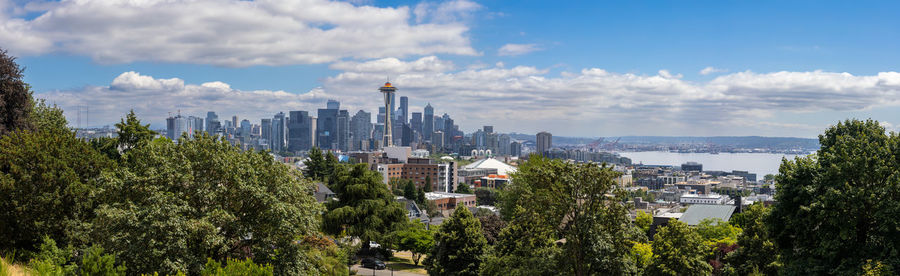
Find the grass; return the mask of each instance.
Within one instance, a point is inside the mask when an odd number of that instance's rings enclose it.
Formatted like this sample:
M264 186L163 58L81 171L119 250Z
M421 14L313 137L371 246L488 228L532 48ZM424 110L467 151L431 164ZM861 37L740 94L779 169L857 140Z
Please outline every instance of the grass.
M22 266L8 263L5 258L0 258L0 276L11 276L28 275L25 270Z
M395 252L393 257L385 263L389 268L395 271L401 271L427 275L427 272L421 264L421 261L424 260L424 256L420 261L420 265L413 264L412 260L411 253L407 251L403 251L399 252Z

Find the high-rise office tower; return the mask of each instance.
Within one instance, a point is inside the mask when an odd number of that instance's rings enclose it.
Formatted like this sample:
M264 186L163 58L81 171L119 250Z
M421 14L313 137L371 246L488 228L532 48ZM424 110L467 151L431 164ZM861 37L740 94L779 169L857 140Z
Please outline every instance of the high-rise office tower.
M349 151L350 141L351 137L350 128L350 116L348 110L339 110L337 117L336 124L337 122L336 129L337 133L336 140L337 148L344 152Z
M495 132L493 130L493 126L483 126L483 131L486 133L491 133Z
M423 127L422 125L423 131L423 135L425 140L430 141L432 133L435 129L434 128L434 110L432 106L428 103L424 108Z
M369 150L368 146L368 142L372 137L372 133L373 127L371 121L371 114L360 109L351 119L350 123L351 131L351 150Z
M272 119L261 119L261 136L260 138L265 140L266 143L265 143L267 147L270 147L270 145L272 137L271 133L272 127Z
M337 149L337 120L339 109L329 109L318 109L316 141L317 146L321 149Z
M175 117L171 117L167 118L167 137L172 140L176 141L180 138L182 134L188 131L188 122L186 118L179 114L178 113Z
M240 126L241 132L240 130L240 135L245 138L250 138L251 134L251 124L249 120L245 119L244 119L240 122Z
M284 112L279 112L273 117L272 122L272 126L271 133L272 139L269 144L273 152L280 152L286 150L285 139L286 141L286 120Z
M327 101L326 106L327 109L340 109L340 102L335 100L331 100L331 99Z
M515 141L510 143L510 151L509 155L512 156L516 157L521 156L521 144L518 142Z
M553 135L548 132L539 132L536 136L536 152L539 154L544 154L550 150L552 146L552 136Z
M443 119L444 127L443 126L444 138L444 147L446 148L450 148L453 144L453 136L455 135L454 126L454 120L449 117L449 115L445 114L444 115L442 119Z
M232 125L230 127L237 129L239 128L239 123L238 118L235 114L232 118Z
M412 129L411 129L409 124L402 124L400 136L401 136L400 142L401 146L410 146L410 145L412 141Z
M384 95L385 105L385 110L392 111L394 93L396 92L397 88L393 87L390 82L386 82L384 86L378 89ZM389 147L393 145L392 128L391 119L386 119L384 123L385 124L384 131L384 141L383 143L384 147Z
M409 120L408 113L409 115L408 108L408 97L406 96L401 96L400 99L400 105L398 111L399 115L398 113L399 121L403 124L407 124Z
M193 116L189 116L187 119L187 128L188 136L190 137L194 137L196 131L204 132L203 125L203 118Z
M425 137L421 134L423 133L422 122L422 113L418 112L412 112L411 114L410 125L411 128L413 133L413 139L414 141L418 141L419 137Z
M384 105L378 108L379 110L379 112L376 119L376 123L378 124L382 124L384 123L386 114Z
M506 156L511 155L510 146L511 148L511 138L508 134L503 134L499 136L498 141L498 155L502 156Z
M311 149L313 138L313 131L312 121L307 111L289 111L290 117L288 128L288 150L292 152L303 151Z
M431 142L433 146L435 151L441 151L444 147L444 133L441 131L434 131L432 134L432 138Z
M210 135L214 135L218 132L221 125L218 119L218 117L216 113L212 111L207 112L206 120L205 124L206 126L206 130Z

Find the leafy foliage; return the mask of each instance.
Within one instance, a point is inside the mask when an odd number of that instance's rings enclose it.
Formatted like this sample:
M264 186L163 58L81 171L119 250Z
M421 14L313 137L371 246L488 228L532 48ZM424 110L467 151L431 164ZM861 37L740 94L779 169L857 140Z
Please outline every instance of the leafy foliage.
M877 121L846 120L828 129L819 138L821 148L812 156L783 161L779 174L776 178L777 185L776 203L769 218L770 232L781 253L785 274L857 274L867 260L880 262L887 267L900 267L900 220L895 219L900 210L900 162L900 137L895 133L887 134Z
M396 249L400 250L409 251L412 253L412 259L415 265L418 265L420 260L423 255L430 252L432 247L434 244L434 235L433 231L427 230L421 222L414 221L410 223L410 225L404 229L393 232L390 239L396 244Z
M133 110L131 110L120 122L115 125L117 128L117 148L121 148L124 153L135 147L144 143L150 142L157 133L149 129L149 124L142 125L140 120L138 119Z
M484 234L485 238L489 245L494 245L497 241L499 235L502 230L506 225L506 224L498 215L491 211L487 209L482 208L478 208L474 215L478 218L481 224L482 228L482 233Z
M44 235L65 245L72 244L78 246L89 244L90 221L94 216L94 209L97 204L97 182L102 172L115 166L113 162L95 151L84 141L75 137L74 133L67 131L58 131L41 130L37 131L19 131L0 137L0 221L9 223L0 223L0 250L6 251L17 250L34 251Z
M455 192L457 193L466 194L472 194L473 192L469 186L468 185L468 184L463 183L459 183Z
M535 210L533 216L545 218L545 223L554 227L552 239L565 239L564 250L565 257L571 265L565 273L577 275L600 274L624 274L635 273L634 261L629 257L633 241L639 241L645 239L638 229L632 226L628 213L628 207L624 202L625 193L614 180L618 175L612 168L591 163L587 164L575 164L556 159L549 159L534 155L527 162L523 163L512 177L512 183L505 188L500 206L502 215L509 220L516 217L511 212L521 207L527 210Z
M757 272L767 275L776 275L779 267L777 249L770 236L768 228L765 221L771 210L761 203L757 203L750 206L743 212L732 217L732 224L738 225L744 229L737 239L739 247L733 252L726 257L726 262L740 275L746 275Z
M18 130L27 130L32 128L31 122L30 118L33 106L32 101L32 95L29 85L24 82L24 68L20 67L15 61L15 57L8 55L6 50L0 49L0 136Z
M208 259L208 260L200 274L204 276L269 276L274 275L274 271L272 267L267 265L259 265L255 263L250 259L238 260L232 259L228 259L226 265L222 268L222 264L212 259Z
M87 251L83 259L80 267L81 275L88 276L117 276L121 275L124 276L126 268L123 265L115 266L115 256L108 254L104 254L104 250L100 247L96 246L92 246Z
M489 205L493 206L498 200L499 194L497 190L490 188L483 187L475 188L474 194L476 195L476 199L479 205Z
M638 210L636 216L635 221L635 225L643 231L644 233L649 235L650 228L652 224L653 220L653 216L650 214L640 210Z
M672 219L667 226L660 227L655 235L652 244L654 259L653 263L648 271L650 275L707 275L711 273L712 268L705 260L708 252L700 235L694 231L685 223Z
M545 220L533 211L529 211L519 206L516 210L514 218L507 227L503 228L498 236L496 244L490 251L482 267L481 275L557 275L561 273L561 268L568 264L568 260L564 260L563 248L556 245L553 238L554 230Z
M93 232L97 242L116 253L128 264L129 274L157 272L171 273L182 271L194 274L199 272L208 258L219 260L251 257L262 262L270 262L280 274L296 274L313 269L304 257L301 246L294 242L296 238L312 233L318 228L319 222L317 218L320 208L310 194L312 187L287 166L277 163L266 153L249 151L243 152L223 140L203 134L176 144L165 138L135 147L124 155L124 164L113 172L105 173L101 179L103 204L97 211Z
M483 254L487 243L481 232L481 227L480 223L465 206L459 205L449 219L442 224L440 229L434 236L435 243L430 254L424 262L429 275L478 275L479 269L484 258Z
M349 171L342 168L337 169L335 174L336 184L333 189L339 200L330 202L326 205L328 210L323 217L323 225L326 233L337 235L347 235L360 238L367 245L368 241L379 240L407 220L404 208L394 198L382 181L381 175L368 169L366 164L358 164L351 167Z

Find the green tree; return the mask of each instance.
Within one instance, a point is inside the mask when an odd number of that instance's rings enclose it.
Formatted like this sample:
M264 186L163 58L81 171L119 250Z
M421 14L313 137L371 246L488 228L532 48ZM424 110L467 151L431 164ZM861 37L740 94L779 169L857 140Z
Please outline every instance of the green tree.
M645 234L649 235L650 228L652 224L653 220L653 216L648 213L645 212L638 209L635 220L635 225L641 229Z
M126 275L125 272L126 268L122 265L116 266L115 256L110 254L104 254L104 250L100 247L96 246L92 246L87 250L85 255L82 260L80 268L81 275L86 276L113 276Z
M126 116L119 121L121 122L114 125L117 127L117 143L116 148L121 149L123 153L126 152L139 145L150 142L157 133L151 130L149 124L143 125L132 109Z
M303 253L303 247L295 242L297 238L314 233L319 227L320 206L311 196L312 185L288 167L273 160L266 152L243 151L223 140L204 133L176 144L166 139L159 139L133 148L123 156L124 163L113 172L104 173L100 180L102 191L100 197L104 203L97 210L97 216L93 222L93 235L96 243L113 252L127 264L129 274L149 273L157 271L168 274L179 272L197 274L209 258L222 261L231 258L243 259L249 257L264 263L271 263L279 274L307 274L317 270Z
M305 167L302 173L308 178L317 181L323 181L325 177L331 173L326 170L325 158L321 150L317 147L313 147L308 154L308 159L304 163Z
M655 257L652 248L651 244L647 243L635 242L633 246L631 251L631 255L638 269L638 275L646 274L647 269L651 266Z
M877 121L846 120L828 129L819 138L820 149L814 155L788 160L784 160L776 177L777 186L776 203L769 218L770 233L781 253L785 274L858 274L867 260L880 262L887 267L900 267L900 222L895 218L900 212L900 158L900 137L895 133L887 134Z
M228 259L226 265L223 267L221 263L209 258L200 274L203 276L269 276L274 275L274 271L273 267L266 265L259 265L255 263L250 259L238 260L232 259Z
M493 206L497 202L498 194L497 190L490 188L484 187L480 187L475 189L474 194L476 195L476 199L479 205L489 205Z
M712 267L706 262L706 258L708 251L704 244L702 237L694 231L685 223L672 219L667 226L660 227L655 235L652 243L652 247L654 258L653 263L648 271L650 275L707 275L711 273Z
M748 275L754 272L758 272L767 275L777 275L777 271L779 267L777 249L770 236L768 227L765 222L772 208L765 207L762 203L755 203L742 212L732 217L731 223L740 226L743 230L737 239L738 248L726 257L726 262L740 275Z
M10 132L20 129L24 130L32 127L30 118L33 106L32 99L32 93L28 84L24 82L24 68L20 67L15 61L15 57L8 55L6 50L0 49L0 135L4 135Z
M487 209L482 208L478 208L474 216L479 219L482 227L482 232L489 245L494 245L496 242L500 233L506 224L498 215L491 211Z
M708 248L713 249L719 244L732 245L736 243L738 235L741 233L741 229L717 218L708 218L702 220L697 226L695 231L699 234Z
M79 247L89 244L90 222L94 216L94 210L97 204L97 182L102 172L110 169L116 164L97 152L86 142L75 137L72 131L55 131L49 130L19 131L0 137L0 222L0 251L34 251L41 242L43 236L47 236L63 245L73 244Z
M528 211L521 207L516 207L514 219L507 227L503 228L498 235L496 243L489 251L481 271L481 275L556 275L563 274L563 268L570 262L564 258L563 249L554 243L554 228L542 217L534 211Z
M416 188L413 182L408 180L404 181L400 181L405 184L403 184L403 193L404 197L410 200L417 201Z
M432 176L426 176L425 179L425 185L423 188L425 192L432 192L433 187L433 181L431 177Z
M564 273L576 275L607 274L630 274L635 272L636 268L633 261L629 256L633 241L639 241L647 238L631 223L629 216L629 206L624 203L626 194L614 180L618 175L611 167L594 164L575 164L556 159L548 159L534 154L529 160L521 165L516 173L512 175L512 184L508 185L501 197L501 215L508 220L514 220L515 215L510 213L520 207L537 212L533 215L545 218L547 224L555 226L553 239L565 239L564 250L565 257L571 264Z
M467 194L471 194L473 193L471 189L468 185L468 184L463 183L459 183L457 187L456 193Z
M420 188L416 190L416 203L420 205L424 205L427 200L425 192L423 188Z
M430 255L425 260L426 269L430 275L478 275L479 269L484 257L484 251L487 243L481 231L480 223L465 206L459 205L449 219L442 224L439 231L435 235L435 243Z
M55 105L47 105L45 99L35 99L31 115L31 123L35 130L44 130L58 132L66 132L70 131L68 128L68 123L63 113L62 109Z
M396 249L406 251L410 251L412 255L412 259L415 265L418 265L423 255L430 252L434 244L434 233L431 231L426 229L424 224L416 221L411 223L408 227L391 233L391 239L396 246Z
M382 181L381 175L368 169L367 164L358 164L351 167L349 171L340 167L336 174L336 184L334 190L339 200L328 202L327 207L328 211L324 214L323 225L326 233L339 236L346 235L357 237L364 242L364 246L368 247L369 241L379 241L387 234L393 231L407 220L404 208L395 199Z

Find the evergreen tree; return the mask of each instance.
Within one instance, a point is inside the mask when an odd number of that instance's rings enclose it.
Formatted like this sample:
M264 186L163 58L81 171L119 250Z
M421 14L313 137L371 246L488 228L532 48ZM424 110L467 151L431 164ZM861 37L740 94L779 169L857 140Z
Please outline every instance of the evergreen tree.
M500 231L495 245L491 250L482 266L481 275L557 275L562 274L563 268L570 261L563 259L563 249L554 244L554 228L535 212L526 210L521 207L517 207L514 220L506 227Z
M403 184L403 191L404 197L410 200L417 201L416 188L413 182L408 180L401 180Z
M471 194L473 193L471 189L468 185L468 184L463 183L459 183L457 187L457 190L453 192L464 194Z
M151 130L150 129L150 124L142 125L140 120L138 119L133 110L132 109L129 113L116 124L118 137L117 148L121 148L123 153L141 144L150 142L157 133Z
M435 235L435 244L425 262L426 269L430 275L477 275L484 256L484 251L487 243L481 231L480 223L464 205L458 205L451 217L442 224L440 229Z
M708 251L704 244L701 236L693 230L685 223L672 219L667 226L659 228L652 243L652 247L654 258L653 263L649 269L649 275L709 275L713 268L706 262L706 258Z
M420 205L424 205L427 199L426 196L424 189L420 189L417 189L416 196L416 203Z
M308 153L308 159L304 163L305 167L303 171L304 175L308 178L315 181L322 181L326 175L331 172L326 172L325 158L322 151L318 147L313 147Z
M889 268L900 268L900 222L896 218L900 211L900 163L900 136L894 133L887 134L882 126L876 121L847 120L832 127L819 136L820 149L813 155L784 161L776 178L777 186L776 202L768 221L771 236L780 250L785 274L859 274L867 261L879 262Z
M347 235L358 238L364 242L363 246L367 247L370 241L379 241L402 224L407 221L405 210L401 204L395 200L393 196L382 181L381 175L368 169L367 164L358 164L351 167L349 171L343 168L338 168L335 177L336 181L333 190L337 195L338 200L329 202L327 206L328 211L323 215L323 225L326 233L338 236Z
M430 175L425 177L425 182L424 191L427 192L432 192L433 190L433 183Z
M15 61L15 57L8 55L6 50L0 49L0 135L4 135L10 132L20 129L31 129L32 126L30 118L33 106L32 97L32 93L28 84L24 82L24 68L20 67Z

